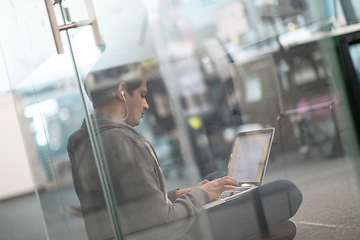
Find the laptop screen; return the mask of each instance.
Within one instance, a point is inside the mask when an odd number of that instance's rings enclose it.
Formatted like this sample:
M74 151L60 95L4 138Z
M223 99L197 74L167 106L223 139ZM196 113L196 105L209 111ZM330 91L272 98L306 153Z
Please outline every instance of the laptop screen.
M239 133L237 134L234 145L229 165L228 171L228 175L236 180L240 183L261 183L264 172L267 162L269 153L271 146L273 135L274 129L265 129L267 130L254 131Z

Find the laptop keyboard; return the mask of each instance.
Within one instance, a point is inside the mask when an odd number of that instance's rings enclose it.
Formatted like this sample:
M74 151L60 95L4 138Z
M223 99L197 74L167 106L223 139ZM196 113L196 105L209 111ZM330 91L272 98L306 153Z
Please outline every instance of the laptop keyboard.
M236 189L232 190L226 190L223 192L222 193L218 198L219 199L224 199L232 196L236 194L238 194L251 188L249 187L236 187Z

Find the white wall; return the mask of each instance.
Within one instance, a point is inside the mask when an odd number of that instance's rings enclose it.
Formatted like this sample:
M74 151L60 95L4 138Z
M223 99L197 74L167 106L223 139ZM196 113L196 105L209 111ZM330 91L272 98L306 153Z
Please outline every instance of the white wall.
M34 187L31 175L24 144L23 142L12 96L10 93L4 95L0 95L0 169L0 200L3 199L12 197L34 191Z

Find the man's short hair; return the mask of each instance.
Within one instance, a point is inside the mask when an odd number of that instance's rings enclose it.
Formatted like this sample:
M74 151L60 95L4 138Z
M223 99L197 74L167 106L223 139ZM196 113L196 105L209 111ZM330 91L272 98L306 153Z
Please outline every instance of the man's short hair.
M118 87L120 83L125 83L125 87L127 92L132 95L134 90L140 87L143 82L146 81L148 86L153 82L151 75L147 66L142 63L134 63L127 65L113 68L90 73L86 78L85 83L85 88L88 95L92 103L94 108L105 105L113 101L118 98Z

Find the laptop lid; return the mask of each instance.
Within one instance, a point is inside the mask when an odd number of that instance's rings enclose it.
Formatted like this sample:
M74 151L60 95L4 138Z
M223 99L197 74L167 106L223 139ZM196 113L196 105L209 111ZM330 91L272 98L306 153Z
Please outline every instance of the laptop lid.
M275 130L273 127L265 129L242 132L237 132L235 139L232 152L228 166L227 175L233 178L239 182L238 186L255 185L257 186L261 185L264 177L269 157Z

